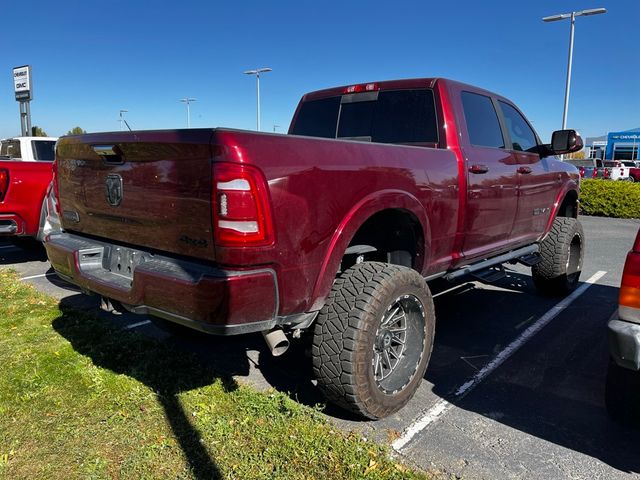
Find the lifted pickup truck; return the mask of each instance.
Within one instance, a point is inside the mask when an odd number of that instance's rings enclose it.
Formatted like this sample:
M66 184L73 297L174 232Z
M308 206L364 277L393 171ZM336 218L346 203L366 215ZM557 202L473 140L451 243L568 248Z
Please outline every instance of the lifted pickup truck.
M312 336L312 360L318 382L329 400L370 419L388 416L408 402L424 376L432 347L435 324L434 308L427 281L441 277L450 281L469 274L490 275L505 262L520 262L533 267L533 282L544 292L563 295L576 287L582 264L584 238L577 216L579 175L575 167L559 162L554 155L579 150L583 143L574 130L555 131L551 145L542 144L525 116L507 99L482 89L444 79L414 79L338 87L305 95L300 102L287 135L220 129L106 133L61 138L58 144L56 181L63 233L49 235L45 244L51 264L62 278L102 297L108 306L149 315L206 332L225 335L262 331L273 353L282 353L291 337L306 331Z

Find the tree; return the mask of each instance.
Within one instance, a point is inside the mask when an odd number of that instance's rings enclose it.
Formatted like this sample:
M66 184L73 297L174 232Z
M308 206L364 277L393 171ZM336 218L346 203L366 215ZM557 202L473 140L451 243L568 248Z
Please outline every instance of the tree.
M66 135L79 135L88 133L85 130L78 126L75 127L67 132Z
M583 148L582 150L567 155L567 158L572 159L585 159L586 157L585 151Z
M49 136L47 134L41 127L37 126L32 126L32 136L41 137L45 137Z

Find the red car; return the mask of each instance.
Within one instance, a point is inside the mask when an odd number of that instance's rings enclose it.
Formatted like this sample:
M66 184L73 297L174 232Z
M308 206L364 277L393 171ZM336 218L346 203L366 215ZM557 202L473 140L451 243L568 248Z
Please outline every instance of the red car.
M554 154L578 151L583 143L574 130L555 131L551 144L543 144L523 114L508 99L482 89L446 79L427 78L351 85L309 93L302 98L287 135L220 129L106 133L62 138L57 147L59 202L64 233L49 236L45 245L52 265L61 277L103 297L106 304L214 334L263 333L274 355L284 352L290 339L307 330L313 339L312 357L317 380L329 400L368 418L381 418L398 410L411 398L423 377L430 356L435 325L434 309L427 281L439 278L453 280L471 274L490 280L505 262L519 262L532 267L533 281L542 292L561 295L576 287L582 266L584 235L577 216L579 174L576 168L558 160Z

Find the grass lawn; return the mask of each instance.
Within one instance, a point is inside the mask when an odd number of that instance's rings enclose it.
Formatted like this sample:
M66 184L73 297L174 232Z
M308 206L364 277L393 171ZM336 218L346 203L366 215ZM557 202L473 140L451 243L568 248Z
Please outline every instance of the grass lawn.
M328 423L316 410L300 405L281 393L261 393L230 378L221 376L194 356L178 350L170 344L152 340L134 332L120 330L87 314L71 310L61 311L57 301L20 282L14 272L0 269L0 478L14 479L131 478L221 478L240 479L269 478L296 479L427 478L392 460L382 448L355 435L346 435Z

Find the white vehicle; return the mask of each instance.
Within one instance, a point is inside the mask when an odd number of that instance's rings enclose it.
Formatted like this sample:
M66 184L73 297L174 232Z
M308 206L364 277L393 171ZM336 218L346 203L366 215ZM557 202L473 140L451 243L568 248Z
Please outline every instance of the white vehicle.
M55 158L55 144L58 138L56 137L17 137L5 139L0 141L0 160L5 159L27 161L45 161L52 162Z

